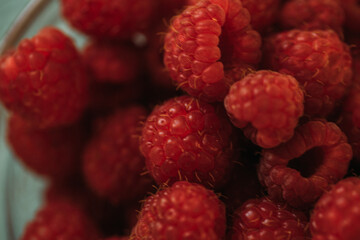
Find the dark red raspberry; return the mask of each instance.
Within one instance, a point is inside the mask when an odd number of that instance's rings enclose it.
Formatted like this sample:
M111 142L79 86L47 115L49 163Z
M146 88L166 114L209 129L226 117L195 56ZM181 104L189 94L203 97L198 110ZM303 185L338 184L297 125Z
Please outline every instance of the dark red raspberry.
M88 98L88 81L85 70L80 60L80 58L71 40L60 31L51 27L43 29L31 39L25 39L21 41L16 51L0 60L0 98L8 109L14 112L33 124L42 128L59 126L72 123L78 120L87 104Z
M52 180L57 181L62 181L80 173L80 161L85 139L87 137L86 130L82 125L82 123L66 127L47 129L41 129L35 128L17 115L13 115L9 118L8 123L7 134L8 140L14 152L19 158L19 160L31 170Z
M340 2L345 12L345 24L348 29L355 33L359 33L360 31L360 4L359 0L340 0Z
M259 178L262 184L266 186L270 197L275 200L284 200L290 205L294 207L307 207L314 203L321 196L323 192L329 189L329 185L338 182L347 172L349 163L352 157L352 152L351 147L347 142L345 134L334 123L317 120L308 122L297 128L292 139L285 143L275 148L267 150L263 150L258 171Z
M201 183L209 187L216 187L222 185L230 171L231 166L235 156L233 147L234 141L233 130L224 110L221 105L212 105L201 101L189 96L184 96L171 99L156 107L146 121L144 126L140 143L140 149L146 159L147 168L158 184L165 183L171 184L179 180L186 180Z
M294 28L306 30L318 30L322 29L324 30L331 29L338 33L339 36L342 36L343 29L342 28L345 18L344 11L339 1L340 0L293 0L286 2L281 11L281 15L280 22L284 28Z
M238 64L243 65L255 65L259 62L261 53L260 51L261 41L260 35L250 27L250 16L248 11L244 8L239 0L233 0L229 1L221 0L204 0L188 7L179 15L174 18L168 32L165 37L165 44L164 63L170 73L171 78L175 81L177 85L191 95L195 96L207 101L222 101L226 94L230 84L235 81L227 77L224 72L228 69L232 68Z
M225 215L225 206L212 191L206 189L202 186L197 184L186 182L177 182L171 187L161 191L146 199L139 215L139 219L131 234L130 239L138 240L146 239L150 240L171 239L185 239L208 240L219 240L225 237L226 222Z
M271 69L294 76L304 88L305 92L305 113L311 116L327 116L334 108L335 103L343 97L346 89L351 83L352 72L351 68L352 60L347 46L341 42L336 33L330 30L305 31L303 30L293 30L277 34L269 38L265 43L265 59L267 64Z
M92 139L85 149L83 167L86 179L90 187L100 196L108 199L114 204L132 200L137 197L142 197L150 189L151 191L152 180L148 175L142 176L142 173L146 171L145 164L145 160L139 150L139 137L141 134L141 123L146 117L146 110L139 106L136 106L116 111L115 113L109 116L100 123L96 132Z
M37 213L34 219L28 223L24 232L20 240L47 240L51 239L72 240L76 239L79 240L99 240L99 234L94 224L86 214L79 208L67 202L52 202L44 205Z
M244 129L244 134L256 144L264 148L272 148L290 139L298 122L299 117L302 117L304 106L303 107L304 95L297 81L292 76L266 70L262 70L248 75L240 81L234 83L231 87L229 92L224 100L224 104L232 122L236 126Z
M351 240L358 239L360 234L360 212L359 208L360 196L360 179L356 177L351 177L342 180L335 185L331 190L323 195L316 204L311 217L310 224L310 229L313 236L312 240Z
M290 208L283 204L275 203L266 198L262 198L258 199L251 199L244 203L234 214L234 221L232 229L232 240L253 240L257 239L266 240L273 240L277 239L290 240L303 240L308 239L307 227L308 221L304 213Z
M83 53L83 60L87 67L90 73L94 80L99 82L120 83L127 83L133 81L137 78L139 74L140 64L139 54L131 45L127 44L115 43L107 42L93 41L86 46Z
M75 1L71 0L61 0L62 15L69 21L72 26L81 31L96 38L108 39L131 38L138 32L146 31L149 27L155 14L157 6L152 0L118 0L114 1L96 0L79 0Z

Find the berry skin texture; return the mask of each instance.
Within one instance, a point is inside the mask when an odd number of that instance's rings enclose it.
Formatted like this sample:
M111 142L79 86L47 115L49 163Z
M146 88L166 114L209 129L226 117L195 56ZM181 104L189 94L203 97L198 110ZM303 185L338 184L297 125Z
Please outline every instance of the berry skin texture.
M83 164L83 168L86 180L93 191L98 195L109 200L116 205L124 202L133 200L137 197L142 197L147 191L151 190L152 180L148 175L142 176L141 173L145 172L145 160L139 150L139 137L141 134L141 122L146 118L146 110L142 107L138 106L134 106L118 110L113 114L109 116L100 123L98 128L84 151Z
M288 206L281 204L277 204L264 197L259 199L252 199L247 201L239 208L238 208L234 214L234 223L232 229L232 236L231 240L255 240L253 239L262 240L306 240L308 234L306 228L308 221L303 213L290 208Z
M196 182L212 188L217 187L224 184L229 173L232 163L236 156L233 147L234 142L233 129L229 121L223 108L219 105L212 105L201 101L189 96L183 96L168 100L161 105L156 107L147 119L145 123L140 141L140 149L146 159L146 166L150 173L158 184L162 183L166 183L170 185L176 181L187 180L191 182Z
M208 190L202 186L197 184L186 182L176 182L173 186L165 189L146 199L139 215L139 219L131 234L130 239L135 240L140 240L144 239L151 240L182 239L215 240L224 239L226 227L225 206L212 191Z
M43 128L55 127L73 123L80 118L88 102L88 81L85 70L82 64L78 53L70 39L57 29L51 27L43 28L43 29L31 39L25 39L21 41L17 49L11 54L0 59L0 98L7 108L25 119L35 126Z
M99 240L99 234L94 224L86 214L79 208L67 202L51 202L53 203L48 203L41 207L33 220L29 222L22 237L19 239L24 240L47 240L51 239L72 240L76 239L79 240Z
M360 198L360 179L356 177L350 177L342 180L333 186L331 190L323 195L316 204L310 220L310 229L314 240L324 240L328 239L335 240L351 240L358 239L360 232L359 226L360 222L359 204Z
M222 101L234 79L226 77L225 72L238 64L248 66L255 66L260 60L261 53L260 49L261 45L261 39L259 34L250 28L250 16L248 11L244 8L239 0L233 0L211 1L197 1L196 4L188 6L182 13L174 17L165 39L164 47L165 51L164 56L164 64L168 70L171 77L178 86L189 94L209 102L218 101Z
M351 82L352 74L352 59L347 46L341 42L336 33L330 30L318 30L314 31L296 30L292 30L274 35L265 41L264 51L265 63L270 69L294 76L304 88L305 92L305 114L315 117L323 117L328 115L334 109L335 103L341 99Z
M342 26L345 20L345 16L343 8L338 0L292 0L287 2L286 2L281 11L280 23L281 23L283 27L287 29L294 28L306 30L318 30L322 29L324 30L331 29L335 31L340 36L342 36Z
M15 154L17 155L20 161L27 166L29 170L55 181L62 181L77 175L80 173L80 160L86 135L84 127L79 123L71 126L51 129L41 129L35 128L17 115L13 115L8 119L7 135L8 141Z
M248 75L240 81L236 82L232 85L228 94L225 98L224 103L225 107L230 118L234 125L244 130L244 134L256 144L264 148L272 148L290 139L298 122L299 117L303 115L303 107L304 95L297 81L292 76L266 70L262 70Z
M347 142L346 136L341 131L334 123L317 120L308 122L296 129L293 138L275 148L262 151L262 155L259 166L258 173L260 181L267 189L270 198L276 201L286 201L291 207L305 208L310 206L333 184L340 180L347 172L349 163L352 157L352 152L351 147Z
M148 29L156 10L157 4L154 4L152 0L119 0L115 1L95 0L79 0L75 1L71 0L61 0L61 8L62 14L71 25L82 32L96 38L109 39L130 39L135 33L144 31Z

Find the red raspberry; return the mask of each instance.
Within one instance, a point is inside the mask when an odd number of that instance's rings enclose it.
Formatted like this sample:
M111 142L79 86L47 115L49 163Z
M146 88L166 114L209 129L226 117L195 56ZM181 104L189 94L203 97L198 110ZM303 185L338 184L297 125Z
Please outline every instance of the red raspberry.
M338 0L292 0L287 2L286 2L281 11L281 18L280 23L286 28L295 28L299 29L308 30L331 29L338 33L339 36L342 36L343 31L342 26L344 22L345 16L343 8Z
M146 115L146 110L141 107L134 107L116 111L115 113L103 120L92 139L86 148L84 154L83 168L86 179L91 188L100 196L108 199L114 204L131 200L137 197L142 196L151 188L152 180L149 176L144 176L140 175L145 171L145 160L139 150L139 137L141 133L141 128L140 121L145 119Z
M348 29L355 33L359 33L360 31L360 4L359 0L340 0L340 2L345 12L345 24Z
M164 63L170 73L171 78L177 83L177 85L190 94L207 101L222 101L226 94L231 84L234 80L225 76L224 71L238 65L255 65L259 62L261 53L260 51L261 39L259 34L250 28L250 17L248 11L244 8L239 0L204 0L188 7L179 15L174 18L168 32L165 37L165 45Z
M140 149L146 159L147 168L157 183L166 183L171 184L179 180L187 180L191 182L197 182L209 187L216 187L223 184L230 170L232 161L235 157L233 146L233 130L231 124L228 120L225 112L220 105L211 105L196 99L189 96L184 96L171 99L156 107L146 121L144 126L140 143Z
M304 98L303 93L297 81L292 76L266 70L262 70L248 75L246 77L232 85L224 101L225 107L234 125L244 129L245 135L251 139L256 144L264 148L272 148L290 139L298 122L299 117L303 115L303 104Z
M352 72L351 67L352 62L348 47L342 43L335 32L329 30L325 31L321 30L315 31L291 30L291 31L280 33L268 39L265 44L266 62L271 69L294 76L305 89L305 113L311 116L326 116L333 110L335 103L343 97L346 89L351 83Z
M79 208L67 202L52 202L44 205L37 213L34 219L30 222L28 224L20 240L47 240L51 239L72 240L76 239L79 240L98 240L99 236L98 231L93 223L85 213Z
M95 81L102 82L121 83L125 83L133 81L137 78L140 67L140 60L137 52L133 49L131 45L127 44L123 44L107 42L97 42L95 41L88 44L85 49L83 55L83 59Z
M16 51L0 60L0 98L8 109L14 112L33 124L43 128L48 127L53 127L73 123L80 117L87 103L88 97L88 81L85 70L81 62L78 54L71 40L60 31L51 27L43 29L31 39L25 39L21 41Z
M351 240L358 239L360 234L360 213L359 209L360 195L360 179L356 177L351 177L342 180L335 185L331 190L323 195L316 204L311 217L310 224L310 229L313 236L312 240Z
M62 14L71 25L77 29L87 34L97 38L117 39L122 38L131 38L135 33L144 31L149 27L156 10L157 4L154 4L152 0L118 0L114 1L96 0L79 0L75 1L71 0L61 0Z
M266 186L270 197L275 200L284 200L290 205L294 207L307 207L315 202L321 196L323 192L329 189L329 185L338 182L347 172L349 163L352 157L352 152L351 147L347 142L346 136L341 131L334 123L322 121L310 121L296 129L294 136L287 142L275 148L267 150L263 150L258 171L259 178L262 184Z
M32 171L56 181L62 181L80 173L80 160L86 135L84 127L79 123L75 125L67 127L48 129L39 129L29 125L29 124L17 115L12 115L9 119L7 133L8 140L13 150L21 162L27 166Z
M308 234L306 228L308 221L306 217L302 212L292 209L285 205L275 203L266 198L259 199L251 199L244 203L234 214L234 223L232 229L232 240L252 240L256 239L267 240L265 239L273 240L277 239L296 240L305 240Z
M146 199L139 216L139 219L131 234L130 239L146 239L150 240L175 239L217 240L225 238L226 221L225 216L225 206L212 191L206 189L200 185L187 182L177 182L171 187L161 191Z

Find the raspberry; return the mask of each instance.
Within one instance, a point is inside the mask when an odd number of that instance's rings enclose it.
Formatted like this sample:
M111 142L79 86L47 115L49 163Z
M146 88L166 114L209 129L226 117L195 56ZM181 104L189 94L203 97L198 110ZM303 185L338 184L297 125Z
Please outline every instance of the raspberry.
M171 99L161 105L156 107L146 121L142 132L142 136L140 142L140 149L146 159L146 166L150 173L158 183L166 183L171 184L176 181L181 180L187 180L191 182L197 182L209 187L216 187L222 185L225 181L230 169L232 161L235 157L233 146L234 142L233 130L231 124L228 120L225 112L220 105L211 105L196 99L189 96L184 96Z
M298 82L292 76L266 70L262 70L248 75L246 77L232 85L228 94L225 98L224 103L226 109L234 125L244 129L245 135L251 139L256 144L264 148L272 148L288 140L292 137L295 128L299 118L303 113L303 104L304 98L303 93L299 86Z
M101 82L118 83L125 83L133 81L137 78L140 67L140 60L136 51L128 44L123 44L107 42L98 42L90 42L86 47L83 54L83 61L87 66L91 75L94 76L95 81Z
M357 0L341 0L340 2L345 12L345 26L350 30L355 33L359 33L360 29L360 24L359 26L360 18L360 2Z
M263 150L258 171L259 178L262 184L266 186L270 197L275 200L284 200L290 205L294 207L307 207L314 203L329 187L329 185L338 182L347 172L348 166L352 156L351 146L347 142L346 136L341 131L334 123L322 121L311 121L297 128L292 139L285 143L275 148L267 150Z
M43 128L54 127L73 123L78 120L87 104L88 98L88 81L85 70L81 62L78 54L71 40L60 31L51 27L43 29L35 36L31 39L25 39L21 41L16 51L0 60L0 98L8 109L14 112L33 124Z
M316 204L311 217L310 224L310 229L313 236L312 240L323 240L327 239L336 240L351 240L358 239L360 232L359 223L360 225L360 213L359 209L360 195L360 179L356 177L351 177L342 180L333 186L331 190L323 195Z
M338 0L293 0L286 2L281 11L281 18L280 23L286 28L294 28L306 30L317 30L322 29L324 30L331 29L338 33L339 36L342 36L342 26L344 22L345 16L343 8Z
M8 140L14 152L19 158L19 160L31 170L52 180L57 181L63 181L80 173L80 159L86 135L84 127L79 123L71 126L51 129L41 129L35 128L29 124L17 115L13 115L9 118L8 123L7 134Z
M340 41L336 33L330 30L305 31L303 30L290 30L292 31L283 32L269 38L265 43L265 61L270 68L277 71L294 76L304 88L305 92L305 113L311 116L327 116L334 108L335 103L343 97L346 89L351 83L352 72L351 68L352 60L347 46Z
M67 202L52 202L44 205L37 213L35 217L27 226L21 240L47 240L52 239L71 240L75 239L80 240L98 240L99 236L98 231L93 223L85 213L79 208Z
M239 64L254 66L259 62L261 53L260 50L261 40L260 36L256 31L252 30L249 24L250 18L248 11L244 8L239 0L223 1L214 1L204 0L188 7L179 15L174 18L168 32L165 37L165 43L164 64L169 71L171 77L176 83L180 87L191 95L195 96L207 101L222 101L226 94L231 84L234 80L227 77L224 72Z
M225 206L212 191L206 189L200 185L187 182L177 182L171 187L165 189L146 199L139 215L139 219L131 234L130 239L149 239L147 240L174 239L220 240L225 237L226 222L225 215Z
M108 199L114 204L131 200L146 193L148 189L151 189L152 179L147 176L141 176L141 173L145 171L145 160L139 150L139 137L141 133L140 121L145 119L146 111L141 107L134 106L119 110L110 116L103 120L92 139L85 149L83 167L86 179L91 188L100 196Z
M302 212L292 209L285 205L275 203L266 198L259 199L251 199L244 203L241 207L237 209L234 215L234 223L232 229L232 240L246 240L259 239L263 240L268 239L305 240L308 234L306 228L308 220Z
M109 39L128 39L138 32L142 32L148 29L151 23L157 7L152 0L119 0L115 1L95 0L79 0L75 1L71 0L61 0L62 13L66 20L69 21L72 26L86 34L87 34L96 38Z

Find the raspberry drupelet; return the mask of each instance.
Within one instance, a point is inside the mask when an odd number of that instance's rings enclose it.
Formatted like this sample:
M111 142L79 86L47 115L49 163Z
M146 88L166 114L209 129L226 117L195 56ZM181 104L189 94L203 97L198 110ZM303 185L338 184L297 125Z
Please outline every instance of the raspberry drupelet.
M255 66L260 60L261 50L260 52L261 40L260 35L250 27L250 16L248 11L244 8L239 0L222 0L214 1L205 0L200 1L193 5L188 6L181 14L174 17L168 32L165 37L164 52L164 63L169 72L171 77L179 87L191 95L206 101L222 101L226 94L231 84L234 80L226 75L227 70L239 66L246 68Z
M200 185L187 182L176 182L173 186L160 191L146 199L140 212L138 221L131 234L130 239L135 240L141 240L145 239L150 240L181 239L212 240L224 239L226 227L225 206L212 191L207 189Z
M336 33L331 30L320 30L308 31L296 29L274 35L266 40L264 46L264 51L265 63L270 69L294 76L304 88L305 92L305 114L312 116L321 117L327 116L334 108L336 102L340 100L351 83L352 73L352 59L348 47L341 41Z
M179 180L187 180L191 182L197 182L209 187L217 187L223 184L228 176L232 163L236 156L233 145L235 140L231 123L228 120L225 111L221 105L213 105L201 101L189 96L181 96L167 101L161 105L156 107L146 120L143 130L140 142L140 149L146 159L146 165L149 172L153 176L157 183L166 183L171 184Z
M352 155L352 151L351 146L347 143L347 139L336 124L320 120L305 123L296 129L293 138L275 148L263 150L258 170L259 179L262 184L266 186L270 198L277 201L286 201L289 205L294 207L305 208L309 207L322 195L324 191L328 190L330 185L335 183L346 175Z
M115 205L136 199L138 197L142 198L146 193L151 190L153 181L149 175L141 175L146 171L145 160L139 150L139 137L141 134L141 121L145 120L147 114L145 108L138 106L132 106L124 109L120 109L111 115L100 121L98 128L84 151L83 164L84 175L89 185L93 191L101 197L108 199Z
M254 143L264 148L272 148L290 139L298 122L299 117L303 114L304 105L303 107L304 96L303 92L295 78L289 75L266 70L262 70L254 73L249 74L241 80L232 85L229 92L225 98L224 103L225 107L230 118L234 125L244 130L244 134Z
M252 240L256 239L267 240L273 240L277 239L282 240L306 240L309 234L307 228L308 220L303 212L295 210L283 204L273 202L265 197L258 199L251 199L247 201L234 212L234 222L232 228L232 235L231 240Z
M0 99L9 110L19 115L35 126L43 128L55 127L73 123L80 118L88 102L88 80L85 69L75 48L72 41L60 31L52 27L48 27L42 29L39 33L32 38L22 40L16 50L0 59Z

